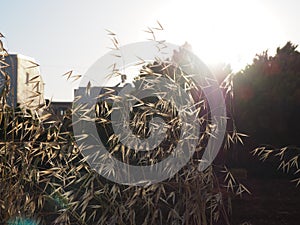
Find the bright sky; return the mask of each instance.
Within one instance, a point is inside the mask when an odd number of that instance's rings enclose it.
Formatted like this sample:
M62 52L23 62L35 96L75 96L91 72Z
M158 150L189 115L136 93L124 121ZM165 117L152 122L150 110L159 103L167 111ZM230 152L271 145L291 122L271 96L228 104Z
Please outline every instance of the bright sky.
M287 41L291 41L295 44L300 44L300 31L299 27L300 15L300 0L204 0L177 0L153 0L149 1L135 0L122 1L112 0L108 1L90 0L85 1L73 0L53 0L49 1L31 0L21 1L11 0L9 1L1 1L0 6L1 15L0 30L6 37L4 41L6 48L11 52L16 52L35 58L40 65L43 78L46 84L45 96L54 100L73 100L73 89L79 84L68 81L61 75L72 69L79 74L84 74L89 67L100 57L110 50L111 45L105 29L109 29L117 33L122 45L138 41L143 41L151 36L142 31L149 27L156 26L157 19L164 26L165 31L159 33L158 37L172 43L180 45L187 41L191 44L195 53L206 63L226 62L231 64L234 70L242 69L246 64L251 62L256 53L269 49L272 55L278 46L283 46Z

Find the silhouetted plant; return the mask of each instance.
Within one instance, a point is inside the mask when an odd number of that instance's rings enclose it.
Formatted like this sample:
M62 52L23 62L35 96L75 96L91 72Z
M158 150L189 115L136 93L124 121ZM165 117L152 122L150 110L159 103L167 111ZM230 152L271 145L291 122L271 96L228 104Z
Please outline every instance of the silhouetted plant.
M40 224L160 224L201 224L206 225L219 224L229 224L230 200L230 193L239 195L248 190L236 181L228 169L211 165L204 171L198 171L201 153L205 146L205 139L209 137L212 124L209 118L209 109L206 105L205 97L203 97L203 107L206 111L201 119L203 128L199 142L199 153L192 160L173 177L165 181L143 187L129 186L114 183L103 178L89 167L81 153L85 146L78 146L70 130L66 129L66 124L55 119L47 105L29 111L11 108L5 101L10 88L9 77L1 65L0 72L6 77L1 97L1 104L0 119L1 123L0 162L0 220L9 224L20 221L34 221ZM144 107L165 111L163 117L173 129L170 133L176 141L177 131L180 127L176 112L171 104L155 99L144 99ZM101 123L99 132L103 139L112 140L109 125L110 107L100 102L95 110ZM132 128L138 135L147 136L147 129L141 128L138 122L142 121L147 124L147 117L139 117L145 112L136 110L132 115ZM165 76L169 75L163 64L148 64L141 71L145 77L154 73ZM126 162L131 155L122 154L123 149L121 145L115 149L117 143L112 143L108 141L107 148L112 148ZM167 146L172 146L171 142L166 142L165 146L161 148L157 160L163 158L168 152ZM233 135L229 135L226 141L229 143L238 141L239 137L235 131ZM71 71L65 74L68 78L79 79ZM115 34L110 33L116 48L118 44ZM3 53L0 63L5 66L4 58L6 54ZM225 172L219 177L217 171ZM223 178L225 181L224 185L220 184ZM148 164L156 162L148 160ZM149 33L154 34L151 28ZM5 52L3 47L0 52ZM185 78L183 73L180 78ZM147 159L152 159L150 154ZM162 29L160 23L158 29ZM106 136L102 135L106 131ZM69 119L65 118L65 122Z

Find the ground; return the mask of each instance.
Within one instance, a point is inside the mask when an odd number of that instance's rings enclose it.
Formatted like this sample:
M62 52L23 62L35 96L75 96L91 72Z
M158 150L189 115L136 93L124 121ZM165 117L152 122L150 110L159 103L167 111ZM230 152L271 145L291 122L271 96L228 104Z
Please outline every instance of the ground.
M252 193L249 195L243 195L242 198L234 198L232 204L233 209L232 222L233 225L238 225L247 222L252 225L300 225L300 187L296 187L295 183L291 183L288 178L262 178L248 177L243 183L247 186Z

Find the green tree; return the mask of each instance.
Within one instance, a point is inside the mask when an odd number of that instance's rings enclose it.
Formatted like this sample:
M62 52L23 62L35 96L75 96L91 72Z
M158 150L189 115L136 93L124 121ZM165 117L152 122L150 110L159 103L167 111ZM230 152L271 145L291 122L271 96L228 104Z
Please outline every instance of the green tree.
M267 51L257 55L252 64L247 66L245 69L237 73L234 77L234 96L235 117L237 126L241 131L250 135L252 139L258 143L271 144L278 146L293 145L300 145L299 139L300 131L299 127L300 103L300 53L296 50L297 46L288 41L285 46L277 49L275 56L269 56Z

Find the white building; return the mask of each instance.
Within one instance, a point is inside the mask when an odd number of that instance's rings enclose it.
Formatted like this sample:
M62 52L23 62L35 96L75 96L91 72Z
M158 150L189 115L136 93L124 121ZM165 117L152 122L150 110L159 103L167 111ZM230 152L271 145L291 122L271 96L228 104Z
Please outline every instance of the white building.
M1 70L6 72L10 79L10 90L7 98L7 102L10 106L15 107L19 106L22 108L32 108L36 107L45 103L44 96L44 84L40 72L39 66L34 59L29 57L18 54L10 54L5 57L5 62L10 65ZM4 74L0 74L0 87L1 93L4 88L7 81Z

